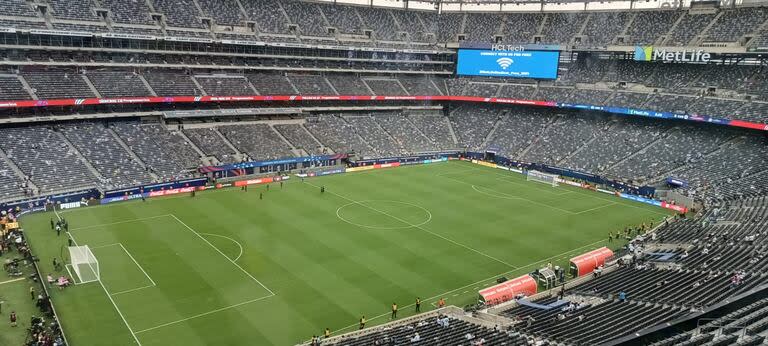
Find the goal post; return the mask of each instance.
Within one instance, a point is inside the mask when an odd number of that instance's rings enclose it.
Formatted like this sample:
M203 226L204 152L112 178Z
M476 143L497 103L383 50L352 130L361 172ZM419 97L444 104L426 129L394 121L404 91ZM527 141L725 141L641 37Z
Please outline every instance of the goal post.
M96 258L89 247L87 245L83 246L77 246L69 247L70 263L75 272L80 283L85 283L97 281L100 279L99 264Z
M529 170L526 174L526 180L531 181L548 184L554 187L558 186L557 178L558 176L554 174L550 174L534 170Z

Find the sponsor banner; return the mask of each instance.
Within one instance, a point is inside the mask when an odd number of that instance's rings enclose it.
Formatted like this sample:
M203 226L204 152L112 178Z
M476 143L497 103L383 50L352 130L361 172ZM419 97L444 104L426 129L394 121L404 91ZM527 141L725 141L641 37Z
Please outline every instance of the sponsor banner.
M635 195L623 193L617 193L619 197L631 200L638 202L644 203L661 207L662 206L662 202Z
M326 170L309 172L305 174L306 173L294 174L297 176L301 178L312 177L330 175L344 173L346 172L345 168L340 168Z
M119 33L105 33L100 35L101 37L110 38L130 39L135 40L155 40L158 38L154 36L144 35L133 34ZM118 29L119 31L119 28L115 28Z
M606 259L613 255L613 251L612 251L606 247L601 248L575 257L570 260L571 271L578 276L582 276L591 272L598 267L605 264Z
M206 173L230 170L242 169L284 164L312 162L314 161L318 162L343 159L349 157L345 154L334 154L336 155L314 156L286 159L265 161L256 161L217 166L208 166L199 168L199 172Z
M183 188L169 189L149 192L147 196L152 197L164 196L173 195L182 193L186 193L194 191L197 187L185 187Z
M126 201L136 199L140 199L144 194L144 197L148 197L150 193L145 193L143 194L134 194L121 196L111 197L101 199L100 204L108 204L110 203Z
M670 204L666 202L661 202L661 207L667 209L673 210L678 212L681 213L685 213L687 212L687 208L683 206L678 205Z
M489 287L479 291L478 292L485 302L490 305L496 305L513 299L519 295L530 296L537 293L537 285L536 280L529 275L526 275Z
M371 165L367 166L351 167L346 169L346 172L354 172L371 170L375 169L375 167L374 165Z
M768 124L755 123L741 120L731 120L703 115L693 115L609 106L599 106L584 104L560 103L554 101L526 100L470 96L359 96L355 95L329 96L313 96L281 95L269 96L256 95L252 96L191 96L157 97L94 98L36 100L13 100L0 102L0 108L27 108L57 106L82 106L112 104L138 104L171 103L216 102L255 102L284 101L288 102L307 101L451 101L497 103L593 110L621 114L656 118L675 119L702 122L768 131Z
M63 36L74 36L87 37L94 36L94 34L89 32L67 31L53 30L39 29L34 29L30 30L31 35L32 34L48 35Z
M684 180L672 177L668 177L665 182L669 185L679 187L684 187L682 188L688 187L688 182Z
M59 205L60 209L72 209L82 207L81 202L78 201L76 202L63 203ZM85 205L87 206L87 202Z
M279 176L275 177L268 177L264 178L252 179L241 181L237 181L233 183L233 187L240 187L248 185L265 184L287 180L291 177L289 176Z
M477 160L472 160L471 162L475 164L492 168L496 168L498 166L494 163L491 163L483 161Z
M607 194L615 195L614 194L614 192L612 191L602 189L598 188L597 190L596 188L596 191L601 192Z

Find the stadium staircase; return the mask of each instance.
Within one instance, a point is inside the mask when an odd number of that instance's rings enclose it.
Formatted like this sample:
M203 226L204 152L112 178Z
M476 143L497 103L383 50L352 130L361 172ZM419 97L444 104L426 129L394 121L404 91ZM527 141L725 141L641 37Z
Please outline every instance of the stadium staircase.
M540 133L536 135L526 147L519 153L518 158L525 157L528 152L536 145L544 133L545 134L552 126L554 126L560 117L559 115L551 117L551 118L549 123L544 127Z
M716 15L705 28L696 35L693 40L689 42L689 45L694 46L698 46L707 36L708 31L712 28L725 13L725 12L719 10Z
M189 77L198 90L199 89L201 91L202 95L206 96L208 95L206 91L198 81L193 77L195 76L189 76Z
M90 172L93 176L97 178L99 182L103 182L107 180L97 169L93 166L89 160L85 158L82 154L63 133L59 131L53 131L58 136L60 140L68 146L68 151L74 153L78 158Z
M605 172L610 171L616 167L617 167L636 156L644 153L657 143L664 140L671 135L674 131L681 131L678 127L673 127L661 134L654 140L650 142L643 147L618 161L614 164L606 168L602 171Z
M306 134L310 137L316 142L320 145L320 147L326 151L333 153L334 151L323 143L310 131L305 127L303 122L298 124L300 125L300 126Z
M555 164L562 165L569 160L569 159L577 154L584 149L590 146L592 142L598 139L603 132L607 132L611 130L611 127L620 126L618 122L610 122L606 124L601 133L596 133L596 135L591 138L583 143L580 147L570 153L568 153L560 160Z
M494 135L496 131L502 122L503 118L507 116L509 112L505 110L505 111L499 114L495 120L494 124L481 143L479 149L484 151L488 146L490 141L494 138Z
M274 133L285 143L289 146L292 153L297 157L310 156L305 151L301 149L297 149L285 136L276 129L274 128L274 124L270 123L268 126L272 131Z
M14 76L19 80L22 85L24 89L30 96L32 100L38 100L38 98L36 94L35 94L33 90L27 82L23 77L23 76L19 74L17 75L12 75Z
M0 149L0 160L3 160L19 179L19 181L24 181L28 178L16 164L14 161L9 158L3 149ZM33 191L40 191L38 187L30 179L28 181L29 188Z
M681 13L678 17L674 24L670 27L669 31L659 38L657 42L654 43L660 45L665 45L672 37L672 33L674 33L676 29L688 14L687 11L680 11Z
M151 96L158 96L157 94L151 86L147 81L142 74L137 74L138 79L142 82L146 89L150 92Z
M102 96L95 86L94 86L90 80L87 76L87 75L84 74L80 76L85 82L85 83L93 94L98 98L102 98Z
M222 133L219 131L217 127L213 127L214 132L218 135L231 151L232 152L236 153L237 156L241 158L244 156L242 152L240 152L236 146Z
M323 80L330 88L333 91L334 95L340 95L340 94L332 83L328 80L326 76L323 76Z
M114 130L114 129L108 126L107 130L112 136L119 145L130 155L134 162L135 162L139 165L152 177L153 181L159 181L161 180L153 171L149 169L146 163L142 160L139 157L122 139Z
M173 130L166 125L168 124L162 124L170 133L174 134L178 134L186 143L190 147L198 154L205 165L214 165L220 161L214 156L210 156L206 155L204 151L199 148L181 129L177 127L177 128Z

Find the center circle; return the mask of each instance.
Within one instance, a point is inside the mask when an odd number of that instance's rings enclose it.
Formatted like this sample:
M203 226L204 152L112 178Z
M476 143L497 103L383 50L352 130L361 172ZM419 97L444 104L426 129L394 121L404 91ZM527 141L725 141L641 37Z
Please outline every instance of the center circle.
M391 230L413 228L417 228L431 221L432 215L428 210L418 205L407 202L392 200L364 200L353 202L343 205L336 210L337 217L343 221L352 225L365 228L385 230Z

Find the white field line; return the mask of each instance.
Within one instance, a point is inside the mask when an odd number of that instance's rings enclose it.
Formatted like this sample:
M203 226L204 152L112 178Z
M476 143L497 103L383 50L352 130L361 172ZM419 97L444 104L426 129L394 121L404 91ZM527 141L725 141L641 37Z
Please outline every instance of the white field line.
M196 235L206 243L209 245L241 271L262 287L271 294L268 297L274 296L276 294L274 292L254 277L233 260L228 257L216 247L212 244L199 233L178 218L173 214L171 214L171 218L172 217L182 225L190 231Z
M513 199L521 200L544 207L556 210L564 213L574 215L578 213L572 211L553 206L543 203L535 201L522 197L494 190L494 189L489 187L478 185L474 185L464 181L457 179L446 177L446 178L469 185L471 186L473 190L486 195L498 198ZM481 187L490 190L494 191L494 193L502 194L502 196L485 193L478 190L477 187Z
M612 206L618 204L614 202L612 202L601 206L596 207L585 210L584 211L576 212L576 214L581 214L593 211L607 207Z
M113 296L129 293L140 290L148 288L156 287L156 285L152 284L153 285L148 285L136 288L126 290L113 293L110 294Z
M13 279L1 282L0 281L0 285L8 284L11 283L21 281L26 279L22 277L22 278Z
M523 183L511 180L511 176L507 176L499 175L501 176L495 179L506 183L530 188L534 188L535 190L551 194L555 196L560 196L570 194L574 192L567 190L563 192L554 192L552 188L541 188L535 185L528 183ZM561 190L556 188L555 188L555 190Z
M213 310L182 319L166 323L145 329L137 331L137 334L143 333L157 329L180 323L193 319L219 312L235 308L244 305L248 304L262 300L272 297L272 295L262 297L239 303L225 307Z
M232 261L236 261L242 256L243 252L243 246L237 241L227 236L217 234L209 233L202 233L201 231L200 235L205 235L219 237L227 239L233 242L238 245L239 249L239 253L238 256Z
M669 214L664 213L654 210L645 208L635 205L627 203L623 203L622 201L616 200L612 200L604 198L600 196L601 193L580 189L578 190L570 191L576 193L579 195L603 200L608 202L612 202L618 204L634 208L640 209L664 216L668 216ZM489 173L505 177L509 177L509 175L501 172L489 172ZM482 169L476 168L478 170Z
M485 279L471 283L461 287L433 296L422 300L422 302L427 302L432 301L431 305L436 307L435 303L439 298L448 296L458 291L465 290L471 287L476 290L482 287L476 286L489 281L492 281L499 277L504 275L521 271L523 269L534 267L542 263L549 261L567 257L566 255L573 253L577 251L603 243L606 240L600 240L595 242L581 246L547 258L534 262L525 265L513 270L501 273ZM390 316L392 312L388 312L367 319L367 321L372 321L386 316ZM337 330L335 332L343 331L360 326L356 323ZM416 305L413 303L402 307L403 310Z
M471 251L512 268L517 270L517 267L509 263L478 250L431 231L420 225L411 223L398 217L365 204L364 201L357 201L341 195L332 191L329 191L331 194L355 204L360 205L407 225L425 232ZM318 186L308 182L304 182L307 184L314 187L319 188Z
M93 250L94 249L106 248L107 247L118 246L121 244L119 243L113 243L112 244L100 245L102 246L89 247Z
M135 222L154 219L164 217L171 217L171 214L165 214L153 216L120 221L108 223L93 225L82 227L74 228L70 230L70 232L75 231L85 230L89 229L98 228L120 224L130 223Z
M112 296L108 291L100 279L98 281L108 298L126 326L131 334L135 342L140 346L141 346L141 342L139 340L137 336L117 305ZM67 231L67 233L72 240L75 245L78 246L77 242L71 233ZM60 218L57 212L56 214L57 218L61 219Z
M123 250L138 267L150 281L152 285L152 286L156 286L156 283L154 281L148 274L144 269L135 259L125 247L120 243L119 244L119 245Z

